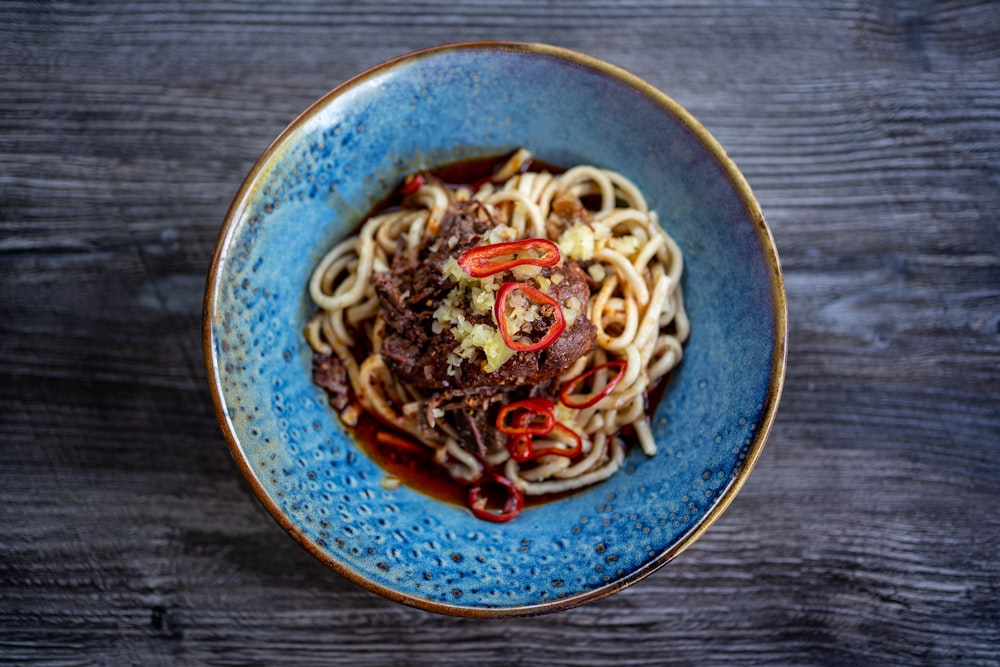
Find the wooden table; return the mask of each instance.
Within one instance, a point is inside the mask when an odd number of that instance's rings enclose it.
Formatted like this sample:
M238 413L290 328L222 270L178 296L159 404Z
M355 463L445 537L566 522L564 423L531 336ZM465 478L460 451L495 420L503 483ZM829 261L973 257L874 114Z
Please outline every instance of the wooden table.
M11 0L0 5L0 650L0 663L52 665L999 665L1000 649L1000 6L993 2L846 1L608 2L349 2L54 3ZM565 613L519 620L473 621L436 615L385 601L327 570L285 535L250 494L224 444L209 398L200 340L202 292L217 230L240 182L272 137L324 91L384 59L437 43L484 38L548 42L604 58L648 80L693 112L727 148L757 193L777 242L786 277L790 323L789 366L782 405L770 441L749 482L724 517L679 559L621 594Z

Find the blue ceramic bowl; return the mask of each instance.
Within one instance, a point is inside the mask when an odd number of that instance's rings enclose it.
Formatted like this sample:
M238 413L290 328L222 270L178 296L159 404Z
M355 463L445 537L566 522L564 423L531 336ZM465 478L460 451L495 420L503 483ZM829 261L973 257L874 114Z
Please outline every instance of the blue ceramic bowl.
M482 617L553 612L607 596L657 570L697 539L733 500L761 452L775 416L785 369L786 310L782 276L770 233L747 183L716 141L691 115L662 93L628 73L592 57L540 44L470 43L424 50L377 66L328 93L297 118L264 153L242 185L224 221L210 271L205 301L204 350L217 414L232 454L257 496L281 526L318 559L357 584L396 601L437 612ZM498 525L477 520L466 508L444 504L409 488L383 489L383 472L345 431L310 375L311 354L301 330L313 308L306 289L310 274L323 253L351 230L406 172L472 157L498 156L523 145L546 162L566 167L588 162L624 173L639 186L685 254L684 294L693 332L652 422L660 453L650 459L636 450L612 479L562 500L528 508L514 522Z

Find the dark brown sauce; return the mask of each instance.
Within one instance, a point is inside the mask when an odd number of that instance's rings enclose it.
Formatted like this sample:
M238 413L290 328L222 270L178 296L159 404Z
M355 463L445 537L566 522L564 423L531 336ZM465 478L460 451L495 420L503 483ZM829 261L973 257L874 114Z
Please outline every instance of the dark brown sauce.
M382 423L374 416L358 406L360 415L356 425L348 429L367 455L391 477L395 478L402 484L439 501L461 506L467 506L469 484L453 479L433 458L433 450L416 442L411 436ZM654 386L647 390L645 397L647 413L651 415L663 394L667 378L661 378ZM561 499L576 493L578 489L559 493L525 497L525 506L530 507ZM628 425L618 433L628 451L638 445L634 430ZM414 447L400 447L380 441L378 435L382 432L410 442Z
M491 179L506 163L512 154L465 159L446 164L421 172L439 180L450 187L456 188L466 186L476 189L479 185ZM396 209L401 205L404 198L400 191L403 185L399 184L387 196L377 203L363 220L375 215ZM547 172L553 174L561 174L566 170L536 158L532 158L522 166L519 173L532 172ZM360 229L360 225L355 233Z
M433 458L433 450L416 442L411 436L383 423L376 417L361 408L354 396L351 403L356 406L359 416L356 425L347 427L367 455L390 476L406 486L437 500L465 507L468 503L469 484L454 480ZM475 186L489 179L506 163L510 155L470 159L444 165L423 173L452 187ZM398 186L364 218L391 210L401 205L403 197ZM646 392L647 414L651 414L662 395L665 382L662 378ZM539 505L572 495L580 490L570 490L562 493L525 497L525 506ZM546 171L555 174L564 172L561 168L533 159L524 166L521 171L534 172ZM637 445L634 432L629 426L619 433L627 449ZM408 442L413 446L398 446L389 442L380 441L379 433L388 434L389 439L401 439Z
M430 171L432 175L453 186L471 185L473 187L490 178L500 170L510 157L506 155L500 158L494 157L471 158L443 165ZM522 166L521 172L547 172L553 174L561 174L566 170L536 158L533 158Z
M398 480L402 484L440 501L462 506L467 504L467 486L453 479L433 458L433 450L414 441L412 437L382 423L374 416L358 406L360 414L357 424L349 429L366 454L390 476ZM401 447L378 441L380 431L413 443L413 448Z

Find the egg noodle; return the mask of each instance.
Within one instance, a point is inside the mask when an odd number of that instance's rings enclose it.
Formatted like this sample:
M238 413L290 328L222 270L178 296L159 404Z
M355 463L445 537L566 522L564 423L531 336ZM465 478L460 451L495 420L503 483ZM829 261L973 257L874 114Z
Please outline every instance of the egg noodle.
M492 179L474 191L468 186L450 186L430 177L404 201L405 207L368 217L358 233L339 243L324 256L312 275L308 290L318 310L308 322L304 334L313 351L340 358L356 400L339 412L345 425L355 425L361 408L431 449L435 460L455 479L470 484L489 468L503 475L527 496L557 493L583 487L608 478L621 467L626 452L621 433L629 426L646 455L657 453L646 409L646 392L680 363L690 329L680 284L684 264L679 248L662 228L637 187L619 173L587 165L573 167L560 174L521 170L532 155L522 148L505 163ZM372 275L388 271L397 252L415 259L418 248L439 231L442 217L453 202L477 200L498 224L483 243L543 237L557 243L562 256L576 260L599 288L591 290L590 301L579 309L596 326L596 348L561 374L563 383L596 368L575 390L584 395L607 385L614 372L603 365L616 360L626 360L624 374L610 392L595 404L578 410L557 402L553 416L582 438L582 453L574 458L548 454L526 462L516 461L504 447L476 457L445 421L426 418L426 394L394 377L379 352L384 331ZM587 203L587 214L568 225L553 213L552 203L567 194ZM488 299L495 295L495 288L485 279L467 283L479 287ZM556 447L561 436L554 432L548 436ZM487 341L471 341L486 351ZM355 358L356 351L364 349L366 356Z

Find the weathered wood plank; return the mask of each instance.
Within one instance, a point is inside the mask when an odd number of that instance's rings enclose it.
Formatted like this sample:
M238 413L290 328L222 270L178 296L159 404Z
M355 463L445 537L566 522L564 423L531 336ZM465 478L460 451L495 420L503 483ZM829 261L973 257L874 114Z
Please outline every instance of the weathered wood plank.
M0 349L0 662L41 665L176 664L426 665L597 664L1000 665L1000 218L1000 12L992 2L653 2L369 2L41 3L13 0L0 10ZM219 224L244 175L274 136L324 91L388 57L443 42L487 37L549 42L600 56L643 77L688 107L730 152L756 191L776 238L786 274L791 332L786 391L770 443L745 489L720 522L675 562L628 590L588 607L534 619L480 623L432 615L384 601L328 571L279 530L242 482L214 422L200 350L201 296Z

